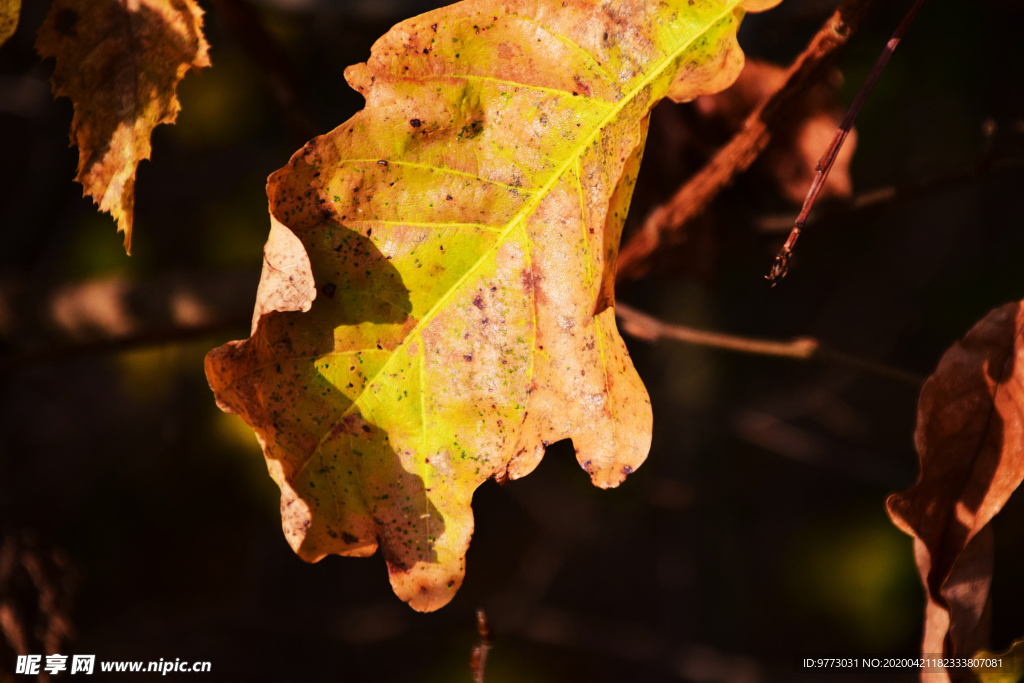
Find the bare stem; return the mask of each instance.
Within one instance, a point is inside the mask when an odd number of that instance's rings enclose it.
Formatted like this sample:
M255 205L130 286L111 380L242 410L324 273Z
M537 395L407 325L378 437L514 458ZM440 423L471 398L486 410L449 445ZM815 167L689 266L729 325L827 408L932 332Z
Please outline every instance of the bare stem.
M802 209L784 245L777 255L770 272L766 277L773 287L786 276L795 246L808 217L835 162L866 100L899 43L923 4L926 0L915 0L880 55L839 127L834 138L817 165L817 172L809 190Z
M661 339L670 339L686 343L742 353L787 358L798 360L823 360L842 364L856 369L917 387L923 384L924 378L909 372L827 347L817 339L806 337L785 341L770 340L729 335L666 323L620 302L616 304L616 313L621 321L623 332L652 343Z
M800 55L792 63L779 87L751 112L733 138L665 203L654 210L642 226L622 248L617 261L617 281L621 282L639 279L647 273L655 255L666 241L680 234L689 222L700 215L737 175L747 170L767 147L772 138L772 128L789 110L790 105L796 101L811 84L816 83L839 49L846 44L876 0L845 0L823 25Z
M493 643L490 627L488 623L483 609L477 609L477 627L480 640L478 644L473 649L470 662L471 671L475 683L484 683L487 654Z
M850 213L906 202L929 194L956 189L966 184L985 178L1024 171L1024 157L1012 157L993 161L986 160L982 163L940 175L930 176L902 185L887 185L860 193L850 200L841 202L835 201L811 212L807 218L807 224L812 225L818 222L842 217ZM796 217L791 213L766 215L755 220L755 228L764 233L790 232Z

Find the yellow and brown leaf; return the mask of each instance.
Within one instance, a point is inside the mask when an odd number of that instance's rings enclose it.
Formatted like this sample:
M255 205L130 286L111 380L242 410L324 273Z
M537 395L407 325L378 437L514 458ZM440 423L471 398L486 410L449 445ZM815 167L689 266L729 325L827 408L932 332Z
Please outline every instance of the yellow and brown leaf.
M14 33L17 27L19 18L21 4L21 0L0 0L0 45L3 45Z
M180 108L175 89L188 70L209 66L208 46L202 32L202 12L194 0L56 0L38 34L37 49L42 56L57 58L52 84L56 96L68 96L75 106L70 138L80 148L77 180L103 211L110 212L125 235L125 248L130 253L134 208L134 183L138 163L151 155L150 137L154 128L161 123L173 123Z
M434 610L451 600L463 579L465 554L473 531L472 495L487 478L520 478L536 468L548 444L571 437L580 463L598 487L615 487L647 458L653 424L649 399L615 326L613 284L618 244L642 156L651 107L666 95L681 102L728 87L743 66L735 32L745 10L741 0L623 0L610 4L587 0L469 0L401 23L376 43L367 63L350 67L345 77L366 99L366 108L343 125L309 143L268 181L272 223L251 338L215 349L207 358L207 376L223 409L240 414L256 431L282 495L283 530L295 551L311 562L330 554L369 555L381 546L396 593L418 610Z

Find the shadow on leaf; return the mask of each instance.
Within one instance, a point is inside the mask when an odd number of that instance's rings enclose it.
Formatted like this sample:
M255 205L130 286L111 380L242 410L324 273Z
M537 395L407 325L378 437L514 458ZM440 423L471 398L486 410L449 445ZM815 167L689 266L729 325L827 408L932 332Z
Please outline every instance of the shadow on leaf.
M267 248L261 294L272 289L279 298L282 282L290 286L288 300L274 299L273 309L260 314L252 338L213 350L207 360L208 377L222 407L241 416L256 430L263 444L271 474L282 488L282 521L288 542L303 559L316 562L329 554L364 556L375 552L379 540L394 582L415 568L426 573L437 559L433 544L444 531L444 521L431 501L422 476L407 470L388 435L354 405L412 324L410 294L397 270L367 237L350 229L331 216L294 233L278 223ZM427 586L413 585L411 591L429 593Z

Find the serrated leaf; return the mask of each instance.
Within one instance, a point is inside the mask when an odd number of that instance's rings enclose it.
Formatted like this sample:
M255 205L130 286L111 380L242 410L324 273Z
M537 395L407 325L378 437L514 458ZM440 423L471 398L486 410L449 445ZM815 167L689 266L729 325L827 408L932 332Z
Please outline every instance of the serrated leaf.
M650 109L664 97L687 100L728 87L743 65L735 34L744 11L741 0L622 0L612 3L589 0L470 0L400 23L374 45L369 62L348 68L346 78L367 100L366 108L336 130L309 143L269 180L272 227L251 339L216 348L207 358L207 375L222 408L240 415L256 430L281 493L284 532L299 556L313 562L329 554L370 555L380 544L397 594L420 611L446 605L460 585L473 524L471 495L487 478L518 478L535 469L548 444L571 437L580 463L597 486L614 487L645 460L652 435L650 402L615 326L613 283L618 244L643 151Z
M209 66L208 46L202 32L202 12L194 0L55 0L37 38L37 49L43 57L56 57L56 67L52 79L55 96L68 96L75 106L70 139L80 148L77 180L103 211L110 212L125 235L125 249L130 253L134 212L134 184L138 162L151 156L150 134L158 124L174 122L180 107L175 88L188 70Z
M21 4L21 0L0 0L0 47L14 34L18 24Z

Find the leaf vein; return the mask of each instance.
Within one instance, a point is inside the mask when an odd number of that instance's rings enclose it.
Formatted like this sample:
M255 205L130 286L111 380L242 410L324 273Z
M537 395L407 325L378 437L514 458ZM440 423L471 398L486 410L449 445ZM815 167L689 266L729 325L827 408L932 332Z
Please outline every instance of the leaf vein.
M389 165L401 166L417 168L440 172L447 175L452 175L469 178L529 195L535 194L533 190L500 182L471 173L449 168L402 160L387 160ZM380 164L382 159L376 158L374 159L341 159L338 164Z
M661 62L639 81L635 87L615 105L569 158L535 194L533 198L509 222L506 228L492 246L485 252L480 257L416 324L416 326L378 371L366 384L362 394L352 404L339 419L343 418L359 407L366 390L372 386L384 375L394 358L407 347L414 334L418 333L432 320L435 315L476 271L505 241L512 230L532 214L565 172L597 137L602 130L646 87L652 83L675 59L689 48L704 34L735 9L736 2L727 5L719 15L707 23L705 30L699 31L670 54L665 55Z
M607 110L615 108L615 104L602 99L567 90L487 76L472 74L458 74L443 73L441 74L427 74L415 76L401 77L400 80L413 81L453 79L475 80L494 83L532 90L536 90L571 98L587 101Z
M584 48L577 42L570 37L556 31L532 17L524 16L517 17L537 26L555 38L573 47L587 58L606 78L609 85L618 92L619 90L615 77L606 70L592 53Z

